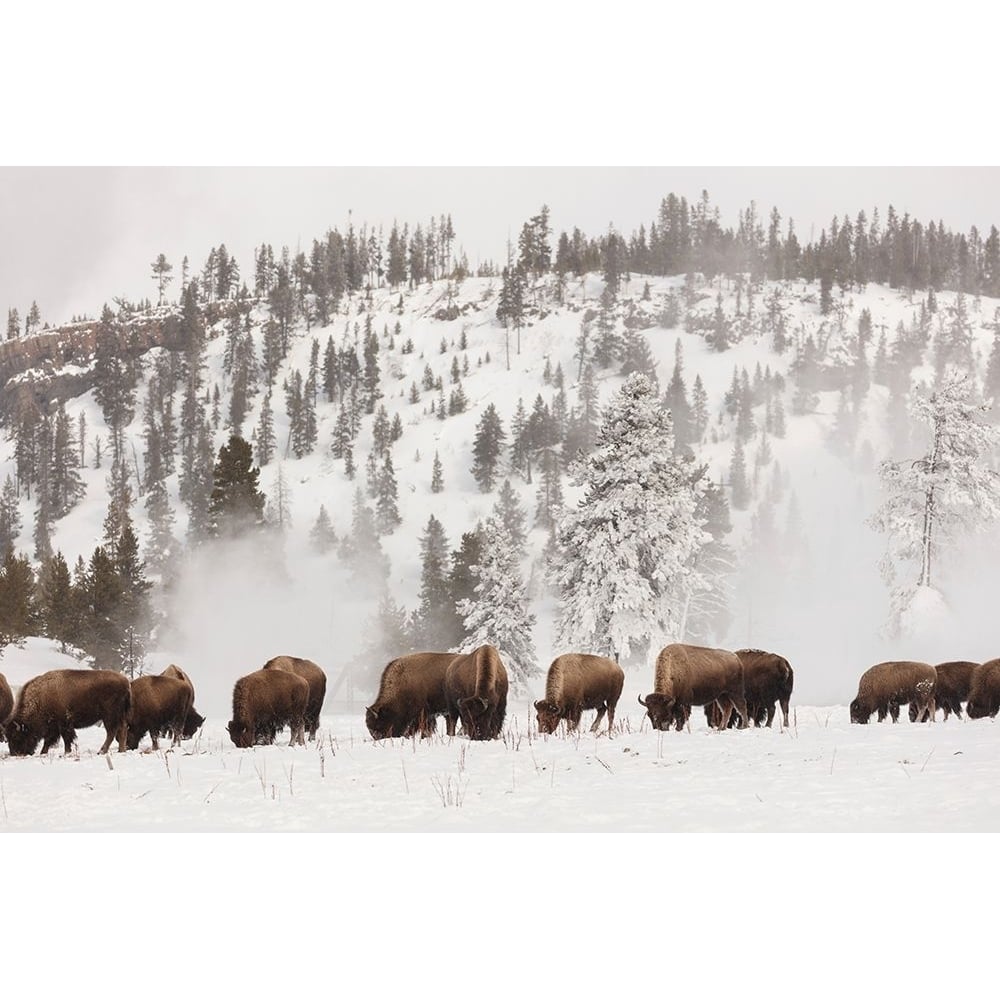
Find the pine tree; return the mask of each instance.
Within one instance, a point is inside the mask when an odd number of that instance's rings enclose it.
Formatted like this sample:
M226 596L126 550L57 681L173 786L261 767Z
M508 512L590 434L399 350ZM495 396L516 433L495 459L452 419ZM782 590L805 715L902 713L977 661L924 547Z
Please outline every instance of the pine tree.
M324 555L333 549L338 540L325 506L321 505L317 519L309 534L310 540L313 550L319 554Z
M283 466L279 461L272 486L271 493L266 502L265 519L268 525L282 534L292 526L291 511L291 493L283 470Z
M378 476L376 500L376 524L379 534L391 534L402 522L398 507L398 489L390 451L385 451L382 466Z
M22 526L22 521L19 509L18 495L16 486L9 473L5 480L3 488L0 494L0 552L6 553L7 549L15 546Z
M750 494L747 478L745 456L742 442L737 436L730 463L729 476L731 491L731 501L732 507L738 510L745 510L749 504Z
M417 608L413 617L413 645L418 648L431 649L447 648L454 608L448 583L447 569L448 555L447 541L442 523L432 514L420 539L421 579Z
M671 379L664 396L664 405L671 414L674 433L675 450L682 451L696 438L700 440L701 434L695 432L694 422L691 407L688 401L683 374L683 358L681 341L679 337L675 343L675 363Z
M373 512L365 502L363 491L359 487L354 494L352 510L352 522L350 531L341 538L339 552L350 568L350 579L352 587L357 588L363 595L382 594L389 572L389 560L382 549Z
M526 553L526 513L509 479L505 479L491 513L503 526L507 534L507 543L518 561L522 560Z
M276 444L271 406L271 391L268 390L262 403L256 434L256 456L260 467L269 464L275 453Z
M57 552L44 563L40 571L38 581L38 608L45 635L59 642L61 652L66 654L68 645L75 643L79 637L79 623L73 598L71 574L62 552Z
M21 643L24 638L37 634L39 615L35 600L35 586L33 570L27 556L16 556L12 547L5 552L0 570L0 654L6 645Z
M250 443L232 434L228 442L220 448L212 479L212 489L208 511L210 537L232 538L260 528L264 522L265 495L258 488L260 469L252 465L252 453Z
M121 583L121 594L114 612L121 637L118 656L121 667L131 678L142 665L152 623L148 595L151 585L145 577L145 563L140 560L138 542L131 525L126 525L115 546L114 568Z
M502 422L494 404L490 402L477 425L473 445L474 462L472 468L472 473L482 493L489 492L493 489L496 478L498 465L506 437Z
M165 579L171 574L177 555L177 542L173 534L175 518L164 481L160 479L153 483L146 496L145 505L150 532L146 547L146 559L149 570Z
M632 374L606 408L595 450L576 470L578 481L586 488L582 500L559 520L558 537L560 553L551 573L560 594L558 643L566 648L583 649L627 661L634 649L644 651L672 634L681 613L692 562L707 539L696 515L700 487L685 464L674 457L671 421L644 375Z
M534 526L549 530L554 527L561 512L563 504L563 496L559 458L553 450L547 449L542 452L540 467L540 484L536 495L537 499Z
M482 530L480 561L474 569L478 578L474 599L461 601L456 609L463 618L465 639L456 652L469 652L487 643L496 647L507 670L511 686L516 697L522 697L527 693L529 681L540 674L532 636L536 620L534 615L529 613L526 589L500 519L490 517Z
M463 645L467 638L463 618L456 609L462 600L474 600L478 576L476 570L482 559L482 523L478 522L474 531L462 533L459 548L451 552L451 566L448 576L449 605L450 609L447 616L449 641L442 648L452 649Z
M700 443L703 439L709 423L708 406L708 396L699 373L695 379L692 392L691 427L694 442Z
M439 453L435 451L430 488L432 493L439 493L443 491L444 487L442 465L440 460Z
M907 631L908 614L921 593L930 593L934 587L933 567L936 559L963 529L967 531L1000 516L1000 475L989 466L989 454L998 439L998 430L981 419L985 407L972 402L972 376L958 369L948 369L931 396L916 394L908 407L912 423L930 427L928 448L919 460L883 461L878 469L886 499L869 523L887 536L887 550L880 567L884 580L891 590L888 632L894 636ZM898 563L910 567L917 580L898 583Z

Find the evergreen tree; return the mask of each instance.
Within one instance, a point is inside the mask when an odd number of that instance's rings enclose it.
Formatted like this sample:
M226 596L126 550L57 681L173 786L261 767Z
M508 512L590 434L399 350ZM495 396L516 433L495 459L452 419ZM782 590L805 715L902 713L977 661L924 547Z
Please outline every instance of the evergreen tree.
M562 510L563 496L559 458L553 450L547 449L542 452L540 467L540 484L538 490L534 526L549 530L554 527Z
M68 566L61 552L57 552L44 563L39 573L37 593L38 597L38 608L45 635L59 642L61 652L66 654L68 645L78 642L80 624L73 599L72 580Z
M432 493L439 493L443 491L444 487L442 465L440 460L439 453L435 451L430 488Z
M0 653L8 645L21 643L24 638L37 634L39 615L35 600L35 584L33 571L28 557L15 555L13 548L7 548L0 566Z
M256 455L259 467L269 464L275 453L276 444L271 406L271 391L268 390L262 403L256 434Z
M576 467L577 479L586 490L580 503L561 517L558 531L559 555L553 567L553 581L560 592L558 643L566 648L584 649L622 661L629 659L634 648L644 652L671 635L679 618L694 559L707 538L696 515L700 488L685 464L674 457L670 419L644 375L632 374L606 409L595 451Z
M474 599L465 599L458 604L457 611L463 618L465 637L457 652L469 652L487 643L496 647L507 669L510 683L516 697L526 696L529 681L540 674L532 636L536 620L534 615L529 613L526 589L500 519L490 517L482 530L480 562L474 567L478 579Z
M731 502L734 509L745 510L749 504L750 494L747 478L745 456L742 441L737 436L730 463L729 476L731 491Z
M342 537L339 550L341 556L349 566L351 586L363 595L382 594L389 574L389 560L382 549L373 512L366 504L362 490L357 488L354 495L352 510L352 522L350 532Z
M432 514L420 539L421 579L417 608L413 616L412 631L412 643L415 648L434 649L447 648L447 641L451 635L452 616L454 608L448 583L447 565L448 555L447 541L442 523Z
M700 443L703 439L709 423L708 406L708 396L699 373L695 379L692 392L692 406L690 420L690 424L694 442Z
M265 519L268 525L282 534L292 526L291 511L291 493L283 469L283 465L279 462L273 483L271 493L266 502Z
M376 500L376 524L379 534L391 534L402 522L398 507L398 489L390 451L386 451L378 478Z
M620 355L622 359L620 374L626 376L634 372L638 372L645 375L654 385L658 383L658 378L656 374L656 363L653 357L648 341L642 333L635 329L628 327L625 331L621 342Z
M482 493L489 492L493 489L496 478L498 465L506 437L502 422L494 404L490 402L477 425L473 445L474 462L472 468L472 473Z
M260 469L252 465L252 453L250 443L232 434L227 444L221 447L213 472L213 483L208 512L209 518L209 535L218 538L236 537L246 532L258 529L264 522L265 497L258 487Z
M675 447L676 451L682 451L688 447L695 436L700 440L701 434L695 435L692 411L687 396L683 373L683 361L681 341L679 337L675 343L675 363L671 379L664 396L664 405L671 414L673 426Z
M146 547L147 564L150 570L164 579L169 576L176 560L177 552L177 543L173 533L175 518L164 481L160 479L153 483L146 496L145 505L150 532Z
M9 473L5 480L3 488L0 494L0 551L6 553L7 549L15 545L22 526L22 521L19 508L17 488Z
M493 508L491 516L498 520L503 526L506 532L507 542L516 560L520 561L525 557L527 536L526 529L526 513L509 479L505 479Z
M474 600L478 577L476 569L481 562L482 554L482 525L480 521L473 531L462 534L459 549L451 552L451 566L448 577L449 601L450 609L447 616L450 641L446 643L444 648L450 649L459 647L467 640L463 617L457 610L459 604L464 600Z
M148 594L151 586L145 576L145 564L139 557L138 540L130 524L126 524L118 539L115 548L114 568L121 583L121 594L114 611L121 639L118 651L119 666L132 678L143 662L152 623Z
M332 550L338 540L325 506L321 505L317 519L309 534L310 540L313 550L319 554L324 555Z

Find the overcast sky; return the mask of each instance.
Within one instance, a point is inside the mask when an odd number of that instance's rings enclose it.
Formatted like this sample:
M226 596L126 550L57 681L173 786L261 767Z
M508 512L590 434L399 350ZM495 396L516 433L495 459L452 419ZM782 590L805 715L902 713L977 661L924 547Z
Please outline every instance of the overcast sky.
M183 255L199 270L210 248L224 242L247 277L252 276L252 248L262 242L306 248L334 225L344 230L350 211L356 224L420 223L450 212L459 243L473 266L482 258L502 259L508 234L515 239L521 224L543 204L549 205L554 233L576 226L593 235L613 224L626 235L654 218L661 198L671 191L695 201L704 188L722 211L724 225L735 225L737 212L754 200L763 217L776 205L786 222L791 215L803 243L828 225L832 216L892 205L924 221L937 220L964 232L974 225L985 231L998 220L995 209L1000 183L1000 167L675 167L347 167L343 168L171 167L0 167L0 309L18 308L22 319L34 298L45 322L67 321L73 313L98 314L101 304L119 295L138 298L156 293L149 264L162 251L178 272Z

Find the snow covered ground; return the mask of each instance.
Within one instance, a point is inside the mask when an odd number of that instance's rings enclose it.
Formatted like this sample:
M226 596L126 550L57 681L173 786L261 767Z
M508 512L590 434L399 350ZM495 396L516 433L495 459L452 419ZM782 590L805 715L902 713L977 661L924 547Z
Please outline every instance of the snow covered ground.
M209 719L199 737L178 748L152 752L147 738L137 752L99 756L103 728L81 730L78 752L17 759L0 750L0 831L192 831L519 832L830 831L997 831L1000 827L1000 788L995 780L1000 730L991 720L851 726L846 707L794 707L792 727L718 733L707 729L700 711L693 714L690 732L652 732L629 688L613 733L539 736L529 703L512 704L502 741L474 743L462 737L371 742L362 714L325 716L317 742L304 748L281 745L239 751L230 742L223 719Z

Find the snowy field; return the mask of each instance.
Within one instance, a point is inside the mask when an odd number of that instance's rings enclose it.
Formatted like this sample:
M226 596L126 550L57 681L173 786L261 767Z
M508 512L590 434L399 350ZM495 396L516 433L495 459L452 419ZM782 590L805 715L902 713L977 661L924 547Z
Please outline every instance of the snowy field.
M287 747L287 729L276 746L241 750L231 744L223 720L208 720L200 736L177 749L150 750L147 738L137 752L100 756L103 728L81 730L78 751L64 757L61 746L44 757L11 758L0 748L0 828L4 831L272 831L439 832L988 831L1000 830L1000 788L996 780L1000 729L990 720L851 726L846 707L795 707L790 729L710 731L697 709L689 732L652 732L639 707L625 698L614 733L539 736L528 702L511 706L503 741L477 743L440 733L432 739L371 741L361 716L324 716L319 741L306 747Z

